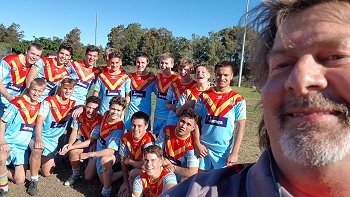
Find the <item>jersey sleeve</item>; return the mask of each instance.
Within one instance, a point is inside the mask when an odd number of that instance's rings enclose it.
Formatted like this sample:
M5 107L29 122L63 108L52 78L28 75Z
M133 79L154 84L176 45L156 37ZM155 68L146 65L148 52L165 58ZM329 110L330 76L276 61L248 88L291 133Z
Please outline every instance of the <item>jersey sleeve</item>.
M165 189L167 185L170 184L175 184L173 183L177 184L176 175L173 173L169 173L165 175L163 181L163 186Z
M11 69L7 62L3 60L0 60L0 70L1 70L0 74L0 78L3 79L7 76L9 75Z
M101 78L97 78L95 84L94 90L100 92L101 90L101 83L102 83L100 79Z
M125 138L122 137L120 143L120 145L119 154L122 156L120 157L127 156L130 154L129 151L128 147L124 144L122 140Z
M204 114L203 113L204 109L204 105L202 101L202 97L200 96L197 101L195 105L194 111L200 116L203 118L205 117L202 117L206 115Z
M185 93L182 93L180 96L179 100L177 104L177 108L182 106L186 103L187 99L187 97Z
M168 91L166 97L167 100L172 101L174 98L173 86L170 86Z
M131 91L131 80L129 77L125 82L125 93L127 93Z
M46 117L47 117L50 111L50 107L51 107L50 103L47 101L45 100L41 102L40 108L38 114L39 115Z
M164 130L162 130L158 136L155 142L155 145L157 145L162 148L164 148L164 141L165 137Z
M116 151L120 150L119 149L120 143L120 135L118 133L122 131L116 130L114 131L113 131L112 135L108 142L108 146L107 147Z
M193 149L188 151L187 152L185 156L187 160L187 167L199 167L199 160L196 156L194 151Z
M236 104L234 111L235 109L235 119L238 120L243 120L247 118L246 115L246 103L244 99L242 100Z
M141 180L140 176L137 176L134 181L133 186L133 192L135 191L141 193L143 192L143 189Z
M42 71L45 65L44 62L41 58L32 66L35 68L39 70L40 71L41 69Z
M72 119L71 128L74 129L78 130L79 126L78 122L78 118L74 118Z
M91 136L90 137L95 139L99 139L100 135L100 131L101 125L98 125L94 127L91 133Z
M16 107L12 104L10 104L6 109L5 107L4 112L1 118L2 121L7 123L8 122L12 120L13 120L15 114L18 113L18 108Z

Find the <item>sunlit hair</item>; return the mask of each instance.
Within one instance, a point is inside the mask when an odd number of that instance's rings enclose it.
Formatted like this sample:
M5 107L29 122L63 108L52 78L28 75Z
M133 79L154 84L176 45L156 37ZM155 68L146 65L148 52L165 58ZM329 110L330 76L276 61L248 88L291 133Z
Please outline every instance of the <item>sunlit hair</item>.
M108 61L110 59L108 57L110 53L115 52L116 52L118 51L114 48L108 48L105 50L104 57L105 61Z
M70 78L65 78L61 81L60 86L63 86L65 84L69 84L71 86L75 86L76 82L74 79Z
M108 60L111 60L113 58L120 58L118 59L123 60L123 56L121 52L117 51L112 51L114 52L109 53L108 58Z
M46 81L42 78L35 78L30 84L30 88L34 87L32 86L37 86L41 87L46 86Z
M234 75L234 71L233 62L227 61L222 61L216 64L214 70L216 74L216 71L220 68L225 67L229 67Z
M27 48L26 52L27 50L28 52L31 48L32 47L33 47L40 51L43 51L43 49L42 45L38 44L40 43L31 43Z
M180 59L178 67L179 69L182 68L186 67L186 66L192 70L193 68L193 64L191 59L185 58L181 58L183 59Z
M210 74L212 72L212 68L211 68L206 64L198 64L194 66L194 71L197 72L197 69L200 67L204 67Z
M98 104L98 108L99 108L101 103L101 99L99 97L95 96L91 96L87 98L86 101L86 105L90 103L93 103Z
M191 119L194 119L197 124L198 118L198 114L195 112L194 111L192 108L190 108L183 110L183 111L180 117L180 118L185 117L187 117Z
M332 1L335 2L340 2L336 0L266 0L260 4L249 12L248 15L249 22L248 23L250 28L255 29L259 34L256 39L255 44L254 53L252 65L252 69L254 73L254 77L256 88L260 89L264 86L267 80L269 72L269 68L267 62L267 56L269 52L272 48L277 31L282 25L285 21L288 16L295 14L301 11L318 4ZM264 149L268 148L270 144L267 132L263 119L262 119L258 129L259 141L260 148Z
M152 145L148 146L148 147L144 149L143 154L145 158L146 154L150 154L151 153L157 155L158 158L162 159L163 157L163 149L157 145Z
M170 59L172 64L174 64L174 56L170 53L164 53L162 54L161 54L159 59L160 61Z
M149 122L149 117L145 112L139 111L137 112L136 112L132 115L131 120L132 121L135 119L143 119L145 124L147 124L148 126Z
M127 106L127 102L126 99L118 95L119 96L114 96L109 102L109 107L110 107L114 104L119 105L123 107L123 111L126 107Z
M69 43L65 42L63 43L59 46L59 50L58 50L59 52L62 48L63 49L67 50L70 54L72 57L73 55L73 50L74 52L73 46Z
M146 58L148 64L149 62L149 58L148 54L147 54L143 52L138 52L136 55L135 59L137 59L139 57Z
M85 55L86 55L90 52L95 52L99 53L100 51L100 49L94 45L91 45L87 46Z

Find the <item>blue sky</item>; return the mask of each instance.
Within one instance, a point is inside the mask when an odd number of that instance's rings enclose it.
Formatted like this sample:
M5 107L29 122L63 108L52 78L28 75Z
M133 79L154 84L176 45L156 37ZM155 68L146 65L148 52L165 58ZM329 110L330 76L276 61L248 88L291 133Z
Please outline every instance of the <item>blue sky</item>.
M94 44L95 40L95 26L96 12L98 16L97 45L101 45L105 47L108 40L107 35L112 28L121 24L126 27L131 23L137 23L141 24L141 28L158 28L163 27L172 32L174 37L184 37L190 39L192 34L196 34L202 36L208 36L208 32L215 31L225 28L237 25L238 21L245 12L246 6L246 0L171 0L140 0L136 1L100 0L61 0L57 1L47 0L10 0L2 3L1 7L0 22L7 27L13 22L19 24L22 31L24 31L24 40L32 40L36 37L44 37L48 38L57 37L62 38L71 30L76 27L81 30L81 42L85 44ZM262 0L250 0L249 9L258 4Z

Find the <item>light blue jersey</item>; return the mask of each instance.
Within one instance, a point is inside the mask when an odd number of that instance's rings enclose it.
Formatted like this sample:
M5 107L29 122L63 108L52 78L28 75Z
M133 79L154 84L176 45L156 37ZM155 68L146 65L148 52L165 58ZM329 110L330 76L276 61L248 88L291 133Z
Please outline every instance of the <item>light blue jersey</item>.
M10 95L14 96L18 96L21 94L25 87L24 81L31 67L32 66L28 67L25 65L25 59L24 55L22 55L12 54L5 57L1 60L0 61L0 79L2 79L2 82L6 90ZM1 94L0 95L0 115L2 114L4 109L8 106L10 102Z
M108 72L102 72L97 78L94 90L99 92L99 96L101 100L100 113L100 114L104 114L109 108L109 101L115 96L120 96L124 98L125 98L127 93L130 92L130 79L128 75L123 72L120 73L115 75L112 75Z
M58 140L65 131L67 126L67 123L71 117L69 116L70 110L74 107L75 101L70 99L66 105L60 102L57 95L53 96L48 96L41 104L38 116L39 115L44 116L45 118L42 129L42 140L45 147L43 151L43 156L54 156L56 153L58 144Z
M41 78L45 79L47 85L43 93L39 99L38 99L40 102L44 100L47 96L51 96L54 95L63 78L68 77L69 77L71 71L71 67L67 67L63 66L59 67L58 68L56 58L52 58L44 57L43 58L38 60L33 66L34 67L39 70L35 78Z
M153 76L153 74L148 73L150 74L140 76L135 73L130 73L129 76L131 80L131 84L130 101L126 114L124 124L125 122L125 129L127 130L131 130L131 116L136 112L141 111L145 113L150 117L151 117L152 105L152 92L155 87L156 83L155 82L155 76Z

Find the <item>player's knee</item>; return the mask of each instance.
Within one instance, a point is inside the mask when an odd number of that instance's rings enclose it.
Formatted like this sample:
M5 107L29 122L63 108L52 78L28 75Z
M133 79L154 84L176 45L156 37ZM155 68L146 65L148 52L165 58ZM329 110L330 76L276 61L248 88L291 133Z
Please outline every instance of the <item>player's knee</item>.
M51 168L50 170L43 170L41 173L41 174L43 177L47 177L51 176L53 172L52 173L53 169L51 172Z
M42 154L42 149L32 149L31 156L35 159L40 159Z
M7 158L4 157L6 156L1 155L0 158L0 167L6 167L6 164Z
M112 166L112 164L113 162L111 157L109 156L103 156L105 157L101 157L100 161L102 166Z
M14 177L14 178L13 182L17 185L23 185L25 182L25 176L24 175L22 176L18 176Z

